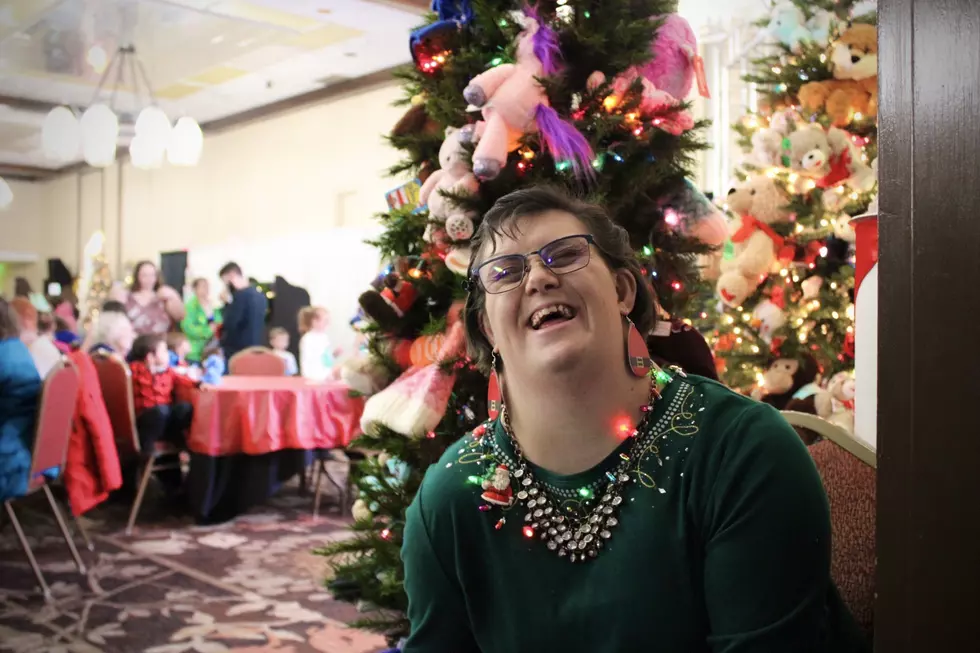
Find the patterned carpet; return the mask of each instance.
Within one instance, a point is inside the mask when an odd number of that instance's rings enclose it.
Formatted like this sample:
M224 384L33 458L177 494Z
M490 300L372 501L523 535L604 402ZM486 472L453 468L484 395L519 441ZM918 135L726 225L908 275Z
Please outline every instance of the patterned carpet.
M382 638L343 626L357 615L353 606L335 601L322 584L330 570L325 560L310 553L316 547L345 536L346 521L331 513L312 521L312 497L300 495L295 487L286 487L271 502L227 524L197 528L188 518L167 514L159 497L148 496L134 536L124 536L126 505L105 505L90 512L84 522L96 549L88 552L75 536L87 568L84 575L78 572L41 493L14 505L54 596L54 602L45 603L7 517L0 517L0 650L21 653L144 653L375 653L385 648Z

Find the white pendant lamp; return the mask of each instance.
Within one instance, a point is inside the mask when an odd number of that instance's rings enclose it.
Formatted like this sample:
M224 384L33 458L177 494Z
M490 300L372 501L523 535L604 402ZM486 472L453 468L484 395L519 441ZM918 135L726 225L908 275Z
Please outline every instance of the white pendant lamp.
M136 135L131 142L129 147L130 159L133 166L142 169L152 169L161 167L163 163L166 147L154 142L150 137L143 135Z
M6 181L0 176L0 210L6 210L12 204L14 197L12 189Z
M60 162L69 162L77 159L81 146L81 127L78 119L69 107L59 106L51 110L45 118L42 128L42 145L45 156Z
M166 149L172 129L170 121L166 114L158 106L147 106L139 113L135 126L135 135L145 137L155 146L158 146L162 153Z
M184 116L177 121L170 135L170 139L167 149L167 157L170 164L176 166L195 166L199 161L203 147L203 134L199 125L193 118Z
M87 108L83 114L81 120L82 151L86 163L94 167L108 167L115 162L119 128L118 117L107 104L99 103Z

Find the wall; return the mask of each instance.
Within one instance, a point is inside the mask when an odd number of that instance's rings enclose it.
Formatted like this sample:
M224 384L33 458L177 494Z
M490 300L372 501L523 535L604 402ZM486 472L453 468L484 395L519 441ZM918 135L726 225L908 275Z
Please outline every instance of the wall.
M44 277L44 267L30 261L40 258L38 253L43 243L43 216L41 184L7 180L14 195L13 203L5 210L0 212L0 294L9 295L13 289L13 279L17 276L25 276L38 289Z

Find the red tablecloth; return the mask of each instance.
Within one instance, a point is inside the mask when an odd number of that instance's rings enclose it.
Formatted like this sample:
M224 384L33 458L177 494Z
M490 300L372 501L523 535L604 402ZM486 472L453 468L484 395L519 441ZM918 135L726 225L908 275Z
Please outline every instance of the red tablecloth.
M348 386L335 382L317 383L296 377L267 377L225 376L219 385L200 389L194 398L194 416L187 447L193 452L211 456L220 456L240 453L258 455L286 449L310 449L344 447L360 433L359 424L365 401L363 397L351 397Z

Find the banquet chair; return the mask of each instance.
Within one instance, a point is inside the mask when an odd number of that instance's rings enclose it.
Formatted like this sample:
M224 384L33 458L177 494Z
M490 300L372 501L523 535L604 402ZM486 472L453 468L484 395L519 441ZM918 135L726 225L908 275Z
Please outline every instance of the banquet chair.
M228 371L229 375L248 376L286 376L286 364L284 360L267 347L250 347L232 356L228 364Z
M157 463L159 458L166 455L179 456L181 449L172 443L160 441L149 451L143 451L139 439L136 423L131 372L128 366L122 358L112 353L97 353L92 357L96 367L120 460L131 461L134 457L139 460L138 470L139 486L127 523L125 534L131 535L151 476L153 472L180 467L179 457L177 463Z
M814 415L784 411L783 415L793 425L807 428L819 434L822 439L810 445L808 449L821 477L830 505L833 549L831 564L832 577L846 605L861 627L868 635L873 635L876 554L875 548L876 498L876 453L868 445L840 427Z
M68 530L66 523L51 491L44 472L55 467L60 475L64 470L71 435L75 404L80 382L77 370L71 362L63 361L51 370L43 383L35 429L35 435L26 495L43 490L63 536L80 573L86 573L85 566ZM5 509L46 600L52 600L51 591L45 580L13 507L14 498L4 502ZM74 398L70 401L65 401L65 397Z

